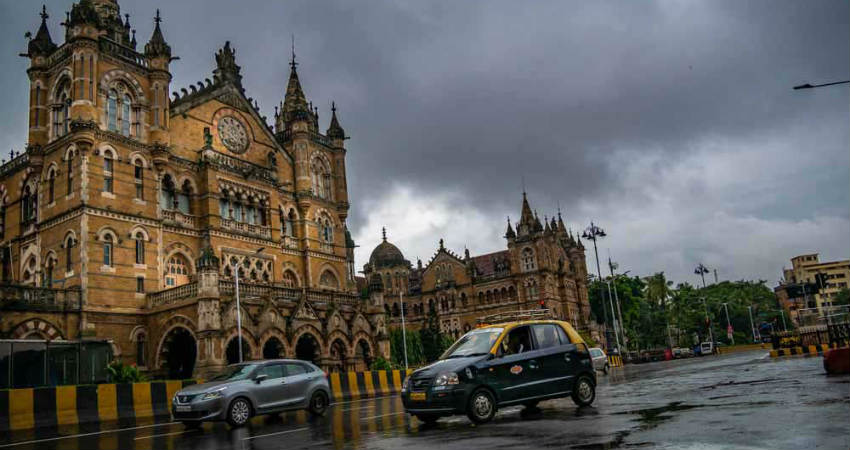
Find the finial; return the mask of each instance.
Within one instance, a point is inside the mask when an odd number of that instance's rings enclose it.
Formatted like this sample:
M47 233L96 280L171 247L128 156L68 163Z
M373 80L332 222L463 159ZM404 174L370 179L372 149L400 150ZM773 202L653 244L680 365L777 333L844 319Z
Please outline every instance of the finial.
M335 103L336 102L332 101L332 113L335 113L336 109L335 107Z
M162 19L161 20L160 10L158 9L156 9L156 13L154 21L155 21L155 24L157 24L161 23Z
M43 4L42 13L41 11L40 16L44 22L45 21L49 16L46 10L46 5Z
M129 14L125 14L125 27L129 28L130 26L129 18L130 16Z
M295 45L294 32L291 36L291 60L290 65L293 70L294 70L297 65L295 51Z
M439 241L439 246L440 250L444 250L444 240L442 237Z
M510 219L509 215L508 217L507 215L507 222L509 226L511 224Z
M387 241L386 232L386 228L384 227L382 227L382 238L385 243Z

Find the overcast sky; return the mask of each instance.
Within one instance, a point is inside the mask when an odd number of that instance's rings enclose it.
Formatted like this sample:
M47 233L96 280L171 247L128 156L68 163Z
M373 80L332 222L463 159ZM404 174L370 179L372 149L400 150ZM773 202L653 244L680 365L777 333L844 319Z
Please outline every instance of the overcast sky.
M567 225L577 231L595 220L610 235L599 243L602 260L610 253L623 270L643 276L662 270L673 280L695 282L694 267L700 262L717 271L720 279L765 279L773 287L791 256L818 251L825 260L850 257L850 91L847 85L793 92L793 85L850 79L850 8L847 1L750 0L674 1L438 1L325 1L122 0L122 13L129 13L141 47L150 38L154 9L162 9L164 34L178 60L172 65L173 91L211 75L215 50L229 40L236 49L246 88L270 118L286 87L291 34L295 35L300 77L308 99L320 107L321 128L327 127L331 100L337 102L341 124L349 135L347 163L351 205L349 225L360 248L355 252L359 271L380 239L381 226L411 261L431 258L441 237L459 255L466 245L473 254L504 249L505 218L518 219L523 179L533 209L551 217L559 205ZM37 30L39 2L0 0L0 86L5 94L0 110L0 148L21 150L26 139L27 86L24 32ZM60 22L71 1L47 1L53 40L62 41ZM587 267L596 267L590 247Z

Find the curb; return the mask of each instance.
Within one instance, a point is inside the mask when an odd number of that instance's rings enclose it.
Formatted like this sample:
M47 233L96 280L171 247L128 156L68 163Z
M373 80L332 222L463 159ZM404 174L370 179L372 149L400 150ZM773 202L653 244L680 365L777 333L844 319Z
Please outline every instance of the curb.
M816 345L810 345L806 347L795 347L772 350L770 352L771 358L794 356L822 356L824 352L830 349L829 345L820 344Z
M401 392L401 386L404 378L413 371L409 369L406 374L404 370L378 370L363 372L338 372L330 373L328 377L332 393L333 401L338 402L356 400L366 398L372 398L398 394Z
M621 356L617 355L610 355L608 356L609 366L612 367L622 367L624 366L623 361Z

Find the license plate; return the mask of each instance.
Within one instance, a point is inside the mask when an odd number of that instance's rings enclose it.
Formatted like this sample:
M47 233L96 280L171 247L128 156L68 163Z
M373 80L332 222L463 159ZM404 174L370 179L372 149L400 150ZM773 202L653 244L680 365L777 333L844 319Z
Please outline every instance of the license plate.
M410 400L413 401L425 401L426 399L426 393L422 392L414 392L410 394Z
M191 406L175 406L175 411L178 412L190 412L191 410Z

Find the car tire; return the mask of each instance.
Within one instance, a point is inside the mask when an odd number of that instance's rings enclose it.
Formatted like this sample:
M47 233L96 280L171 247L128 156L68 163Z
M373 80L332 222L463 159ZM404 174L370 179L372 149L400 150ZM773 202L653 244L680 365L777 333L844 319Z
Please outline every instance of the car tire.
M467 407L467 416L474 424L482 424L490 421L494 416L497 409L494 395L488 389L480 388L473 392L469 399Z
M440 417L440 416L433 414L416 414L415 417L426 425L430 426L436 424L436 423Z
M250 401L243 397L238 397L231 402L227 410L227 422L234 427L240 427L246 425L252 414L252 407Z
M610 364L606 363L603 369L603 373L606 375L608 375L610 366L608 365Z
M323 416L326 411L328 407L328 398L327 394L323 391L317 391L312 394L308 407L308 411L313 415L318 416Z
M583 407L591 405L595 398L595 386L591 378L586 375L581 375L575 382L571 397L575 404L580 407Z

